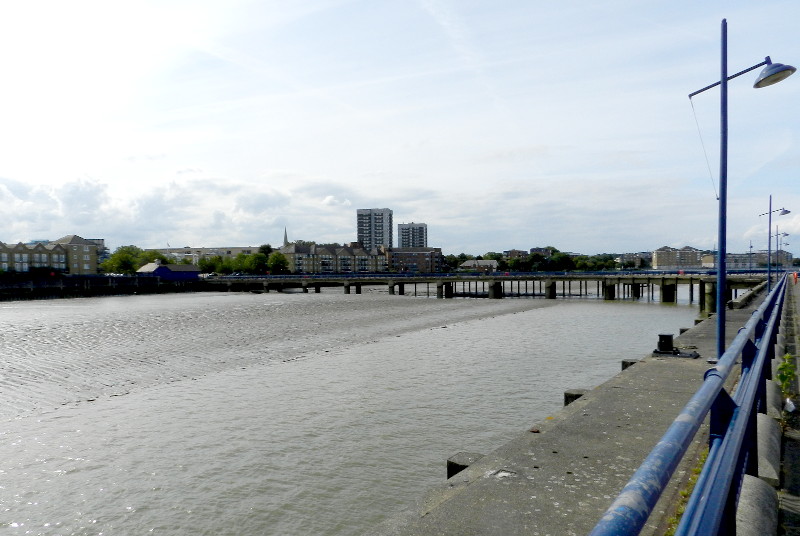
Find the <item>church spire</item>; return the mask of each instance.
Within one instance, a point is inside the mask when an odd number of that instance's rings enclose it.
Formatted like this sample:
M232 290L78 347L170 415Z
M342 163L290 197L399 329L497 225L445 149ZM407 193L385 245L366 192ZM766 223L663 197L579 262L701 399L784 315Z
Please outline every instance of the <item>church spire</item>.
M288 237L286 226L284 229L284 234L283 245L285 246L289 246Z

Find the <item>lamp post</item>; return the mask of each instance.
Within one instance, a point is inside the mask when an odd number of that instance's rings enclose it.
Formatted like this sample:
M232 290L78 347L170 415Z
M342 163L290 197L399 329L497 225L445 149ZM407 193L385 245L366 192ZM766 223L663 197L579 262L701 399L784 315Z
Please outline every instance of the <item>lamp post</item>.
M778 226L776 224L776 235L775 233L776 241L776 276L782 266L781 259L781 249L783 245L786 245L782 238L789 235L789 233L781 233Z
M726 267L726 230L727 208L727 162L728 140L728 81L741 75L763 66L765 66L754 84L754 89L769 86L785 79L796 71L795 67L772 62L768 55L762 62L737 73L729 77L727 73L727 22L724 18L721 23L721 72L720 81L712 84L690 94L689 98L714 87L720 86L720 159L719 198L717 283L716 290L717 328L717 358L721 357L725 348L725 313L727 305L725 301Z
M771 289L771 240L772 242L771 225L772 213L779 212L779 216L788 214L792 212L784 208L772 210L772 195L769 196L769 211L758 216L768 215L768 242L767 277L767 287L768 293Z

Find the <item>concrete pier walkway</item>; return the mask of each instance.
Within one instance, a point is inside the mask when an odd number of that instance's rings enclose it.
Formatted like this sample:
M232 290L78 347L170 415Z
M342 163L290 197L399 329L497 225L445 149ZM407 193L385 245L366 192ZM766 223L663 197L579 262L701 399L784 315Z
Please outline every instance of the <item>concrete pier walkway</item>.
M800 536L800 400L796 396L793 401L797 408L795 412L786 414L783 441L783 447L781 488L779 492L779 529L778 534L792 536ZM800 297L798 288L792 277L788 283L789 292L787 296L788 304L786 311L792 316L786 324L787 328L784 333L785 339L785 351L794 356L796 364L798 360L798 349L800 349ZM792 389L794 393L800 392L798 388L800 381L796 378Z
M451 478L444 481L444 459L442 484L428 493L415 508L397 515L373 533L381 535L537 535L544 536L585 535L591 530L700 385L705 371L712 366L706 360L715 357L715 320L713 316L674 339L674 345L688 352L699 352L700 358L645 357L605 383L593 389L555 415L539 423L530 423L527 430L493 452L488 453ZM706 445L707 431L702 428L642 533L649 535L662 533L674 511L677 499ZM760 298L742 309L727 312L726 338L730 341L760 303ZM641 359L638 355L620 355L624 359ZM657 334L653 334L653 347L657 344Z

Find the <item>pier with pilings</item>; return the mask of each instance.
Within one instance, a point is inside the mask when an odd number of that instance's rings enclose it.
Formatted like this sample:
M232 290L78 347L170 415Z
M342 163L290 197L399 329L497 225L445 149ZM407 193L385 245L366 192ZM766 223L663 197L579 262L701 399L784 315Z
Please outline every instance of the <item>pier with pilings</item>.
M535 298L554 299L570 297L592 297L605 300L643 300L676 303L679 287L684 286L690 303L698 303L701 312L712 313L716 311L716 279L714 275L678 274L589 274L583 273L545 274L533 273L528 274L497 274L475 275L443 274L412 275L398 274L342 275L296 275L261 277L249 276L207 278L200 283L203 290L266 292L299 289L306 293L310 292L319 293L323 287L342 287L345 294L361 294L364 287L385 287L390 295L407 295L433 297L441 299L462 298ZM729 274L727 289L729 302L765 280L761 274Z

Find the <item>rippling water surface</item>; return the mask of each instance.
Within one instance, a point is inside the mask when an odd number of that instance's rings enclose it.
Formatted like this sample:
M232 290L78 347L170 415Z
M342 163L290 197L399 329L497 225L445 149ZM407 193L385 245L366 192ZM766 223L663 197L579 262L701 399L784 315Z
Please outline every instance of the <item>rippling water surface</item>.
M597 385L619 371L621 359L640 357L655 347L658 334L690 326L697 310L689 306L575 299L438 300L373 292L345 296L340 291L317 294L197 294L0 303L0 347L4 351L0 378L0 532L11 534L208 534L345 535L363 533L396 511L411 506L431 485L444 479L446 458L461 450L488 452L561 407L564 389Z

